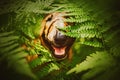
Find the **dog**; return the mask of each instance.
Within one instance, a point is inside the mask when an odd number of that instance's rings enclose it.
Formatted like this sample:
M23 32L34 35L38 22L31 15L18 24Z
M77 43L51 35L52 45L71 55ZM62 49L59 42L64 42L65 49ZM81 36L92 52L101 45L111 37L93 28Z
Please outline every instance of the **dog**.
M42 45L50 51L54 58L59 59L57 60L62 60L68 58L68 59L72 59L72 50L71 48L75 40L76 39L65 35L61 30L60 32L60 28L68 27L69 23L65 22L66 17L63 15L67 14L63 12L53 12L55 13L51 13L46 16L42 22L41 27L40 35L39 39L40 39Z

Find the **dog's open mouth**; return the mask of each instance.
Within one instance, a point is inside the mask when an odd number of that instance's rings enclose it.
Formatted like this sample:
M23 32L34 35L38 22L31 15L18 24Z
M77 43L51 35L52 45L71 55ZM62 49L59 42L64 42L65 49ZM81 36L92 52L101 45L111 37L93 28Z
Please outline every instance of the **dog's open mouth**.
M66 46L62 47L60 47L52 46L54 52L53 53L54 57L61 59L66 57Z

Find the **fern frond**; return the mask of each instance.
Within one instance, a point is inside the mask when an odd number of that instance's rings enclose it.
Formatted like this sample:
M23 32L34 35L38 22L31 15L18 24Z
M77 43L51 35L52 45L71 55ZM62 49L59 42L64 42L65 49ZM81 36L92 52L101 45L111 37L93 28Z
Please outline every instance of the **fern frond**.
M47 66L44 67L36 73L40 79L41 78L42 78L46 76L55 71L61 69L58 67L59 66L54 63L48 63ZM41 73L42 73L42 74L41 75ZM51 79L52 79L52 78L51 77Z
M116 62L114 58L115 57L113 57L109 54L106 52L97 52L95 53L94 53L87 57L86 60L81 63L76 65L77 66L73 68L69 71L68 72L67 74L74 73L72 72L79 73L85 71L86 71L88 72L84 74L82 78L82 80L87 80L91 78L92 78L98 74L99 74L107 70L109 70L114 67L116 66ZM109 78L111 76L110 74Z
M41 56L36 59L29 63L32 69L33 69L38 66L42 66L41 65L46 63L49 62L53 61L53 60L48 58L44 56L43 57Z
M85 41L81 41L81 44L83 44L94 47L99 47L99 48L103 47L103 46L102 42L96 39L91 39L93 40L89 39L89 40L86 39Z
M11 0L7 1L2 1L0 4L1 4L0 9L1 7L0 11L1 13L0 14L12 12L20 13L22 11L29 12L40 13L44 10L43 9L49 8L49 7L53 2L53 0L38 0L34 2L29 0L20 0L22 1L16 0Z
M89 21L91 18L88 16L83 15L85 16L80 16L76 15L78 16L68 18L64 21L68 22L72 22L73 24L73 22L80 23L87 21Z
M0 75L2 78L7 79L13 79L13 80L17 78L15 77L22 77L20 78L18 79L21 80L21 78L33 80L31 79L37 79L35 75L32 73L30 68L28 64L25 63L27 62L25 58L27 55L21 47L20 49L20 46L17 41L18 41L19 37L17 36L12 35L14 34L13 31L11 32L5 32L0 34L0 40L1 42L0 43L3 45L0 45L0 57L1 55L0 64L1 62L0 66L2 74L3 75ZM15 74L18 74L18 76L14 77ZM7 77L5 77L5 75L10 75ZM8 72L9 72L10 70L10 73L5 73Z
M80 32L81 38L96 38L94 37L98 38L102 38L102 37L101 33L96 30L98 29L93 29L89 30L82 30L84 31L81 30Z

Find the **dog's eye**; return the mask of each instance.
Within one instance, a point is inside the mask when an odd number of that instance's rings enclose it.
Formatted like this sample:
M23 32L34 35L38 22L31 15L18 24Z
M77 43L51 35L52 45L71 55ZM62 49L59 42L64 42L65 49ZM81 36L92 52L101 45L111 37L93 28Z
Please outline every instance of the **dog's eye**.
M52 15L49 17L48 18L46 21L47 22L52 20L53 15Z

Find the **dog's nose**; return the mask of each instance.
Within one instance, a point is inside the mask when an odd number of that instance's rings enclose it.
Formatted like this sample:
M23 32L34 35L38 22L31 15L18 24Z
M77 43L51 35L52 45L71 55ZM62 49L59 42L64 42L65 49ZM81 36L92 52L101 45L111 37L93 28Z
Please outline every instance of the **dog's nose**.
M55 43L60 44L64 44L67 38L68 37L61 32L59 30L56 34L55 39Z

